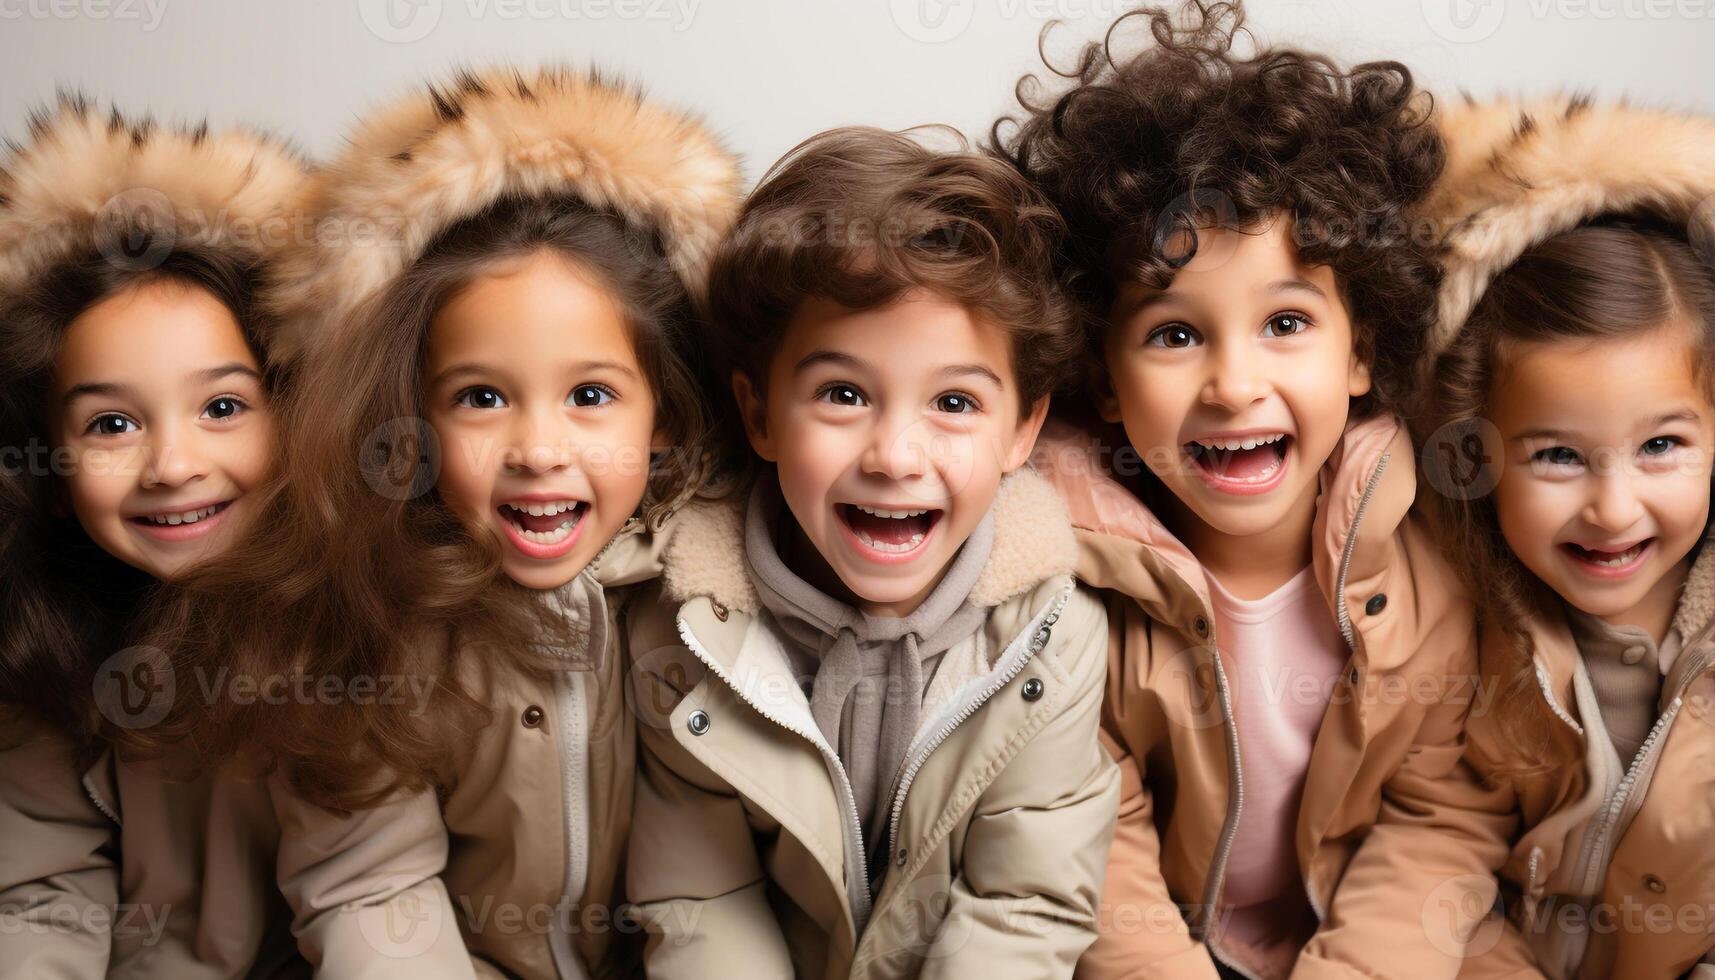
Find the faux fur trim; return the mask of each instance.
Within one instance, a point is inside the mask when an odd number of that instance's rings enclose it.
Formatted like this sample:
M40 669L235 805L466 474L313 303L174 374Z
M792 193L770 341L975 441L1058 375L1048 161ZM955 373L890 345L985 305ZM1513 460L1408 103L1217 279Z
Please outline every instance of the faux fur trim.
M1715 617L1715 534L1706 534L1702 547L1689 572L1675 611L1674 624L1682 639L1688 640Z
M1715 118L1618 105L1598 106L1586 98L1562 96L1535 102L1450 103L1438 107L1436 119L1447 148L1448 164L1424 211L1438 229L1446 232L1449 247L1436 327L1424 365L1425 374L1439 355L1451 346L1490 283L1530 247L1602 214L1642 213L1680 225L1702 249L1715 249Z
M113 261L146 263L163 246L210 248L238 254L249 261L263 260L291 235L288 204L304 184L308 165L288 144L261 133L237 128L213 133L206 126L174 127L103 111L82 95L66 93L53 105L33 112L24 144L6 142L6 158L0 164L0 298L12 299L55 267L90 254L108 255ZM139 256L126 240L137 229L148 229L154 236L148 251Z
M1057 575L1071 575L1077 562L1077 543L1065 503L1049 482L1027 467L1003 479L994 502L994 538L989 558L970 595L970 602L979 607L995 607ZM664 594L676 604L701 596L727 608L753 615L762 609L744 558L744 518L747 495L738 493L720 501L694 503L678 513L671 542L665 547Z
M321 241L290 256L283 266L282 294L292 306L282 311L305 339L316 334L316 323L336 325L398 278L446 229L507 197L573 196L658 234L669 259L695 296L702 293L712 252L737 214L741 183L737 160L699 120L644 98L640 91L591 72L553 65L531 70L512 68L458 72L446 85L433 85L375 111L355 128L346 150L322 173L312 197Z

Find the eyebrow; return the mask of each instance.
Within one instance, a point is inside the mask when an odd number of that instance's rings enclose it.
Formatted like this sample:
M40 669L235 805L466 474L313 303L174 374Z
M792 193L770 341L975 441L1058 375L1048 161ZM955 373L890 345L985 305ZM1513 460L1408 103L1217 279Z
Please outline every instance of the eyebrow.
M1314 283L1301 277L1295 277L1274 282L1265 287L1264 291L1275 294L1293 292L1309 292L1322 299L1327 299L1327 294L1323 289Z
M132 394L133 390L130 386L111 382L92 382L75 385L68 389L61 400L62 406L69 406L79 398L91 396L114 396ZM239 362L230 362L198 371L191 376L193 381L200 383L209 383L235 374L247 376L260 382L260 376L257 371Z
M1689 409L1681 409L1652 417L1644 428L1652 429L1675 422L1682 422L1694 424L1701 420L1699 414ZM1513 438L1519 441L1535 439L1544 439L1562 441L1573 441L1574 434L1559 430L1547 428L1537 428L1517 434Z
M872 366L865 360L842 352L824 349L813 351L802 358L794 365L793 373L798 374L818 364L830 364L861 370L872 370ZM1005 383L992 369L980 364L969 363L949 365L941 368L936 372L937 377L950 378L970 375L987 379L998 387L1005 388Z
M489 365L477 362L463 362L448 367L439 372L431 381L431 385L443 383L449 379L464 374L500 374L504 372ZM630 367L617 361L605 360L586 360L571 365L570 370L575 373L583 373L607 370L635 379L639 377L638 373Z

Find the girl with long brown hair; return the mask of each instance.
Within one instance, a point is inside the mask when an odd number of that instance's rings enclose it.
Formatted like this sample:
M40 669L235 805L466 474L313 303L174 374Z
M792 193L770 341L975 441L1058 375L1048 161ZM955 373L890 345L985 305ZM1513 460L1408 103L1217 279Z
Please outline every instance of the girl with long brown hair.
M381 968L415 941L386 908L423 882L400 872L401 857L445 855L444 892L421 896L459 920L415 923L430 957L462 932L477 963L517 977L620 976L636 961L635 931L619 920L620 857L630 815L635 734L619 644L627 585L655 576L667 518L688 498L710 490L709 419L694 348L706 260L737 206L737 163L700 123L601 76L556 68L465 73L402 98L362 121L308 196L315 233L282 262L283 346L298 370L286 404L283 473L263 497L267 523L220 561L201 568L156 619L177 675L253 681L275 698L214 697L182 706L141 740L192 745L206 762L273 767L284 839L305 845L280 861L281 884L297 905L300 946L330 976ZM407 808L391 823L365 818L381 803ZM433 969L457 976L471 965L437 961Z
M1438 322L1425 363L1428 398L1419 431L1447 548L1482 600L1482 671L1490 693L1472 714L1468 758L1494 784L1512 791L1522 825L1501 874L1508 915L1472 944L1464 975L1678 977L1712 956L1705 915L1715 894L1715 861L1710 858L1715 741L1706 716L1715 690L1715 554L1704 545L1712 530L1710 461L1715 445L1715 292L1709 202L1715 201L1715 121L1562 99L1535 104L1454 105L1439 112L1451 164L1427 211L1452 232Z
M270 356L271 323L257 299L306 170L302 159L276 139L254 133L168 127L103 111L83 97L68 95L32 117L29 135L0 161L0 446L0 695L0 917L0 962L21 975L269 976L302 968L283 926L269 930L268 911L285 909L271 885L275 834L270 820L237 818L267 810L265 787L180 771L167 759L115 755L109 745L124 728L148 724L175 697L159 656L129 644L146 628L148 599L230 544L261 512L258 495L273 465L278 365Z

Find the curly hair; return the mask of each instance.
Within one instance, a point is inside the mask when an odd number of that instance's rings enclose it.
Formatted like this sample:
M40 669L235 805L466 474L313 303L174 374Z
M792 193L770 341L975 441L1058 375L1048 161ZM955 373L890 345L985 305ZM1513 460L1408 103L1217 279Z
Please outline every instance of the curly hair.
M1689 321L1697 354L1696 369L1706 395L1715 398L1715 276L1680 231L1641 221L1611 218L1581 226L1533 246L1494 280L1448 350L1436 360L1418 437L1431 442L1431 433L1460 431L1488 419L1493 388L1503 369L1509 343L1579 343L1635 336L1671 322L1676 313ZM1482 618L1497 629L1504 643L1485 647L1483 672L1499 681L1496 707L1471 721L1472 743L1496 761L1496 769L1529 773L1575 762L1579 747L1553 737L1563 729L1539 693L1529 625L1559 613L1560 598L1518 560L1501 533L1493 493L1465 498L1449 494L1428 495L1448 556L1480 599Z
M1301 262L1332 267L1353 320L1359 356L1370 366L1376 390L1355 408L1399 409L1434 321L1439 280L1437 237L1414 226L1411 208L1427 195L1445 165L1444 147L1429 119L1433 105L1403 64L1371 62L1344 71L1327 57L1271 46L1245 56L1234 49L1245 32L1243 4L1189 0L1181 23L1166 8L1143 8L1121 15L1101 41L1086 44L1070 70L1047 69L1073 83L1069 91L1038 103L1032 95L1042 87L1035 75L1024 75L1016 89L1025 118L1002 117L991 130L991 143L1046 192L1070 227L1063 274L1086 315L1093 354L1121 282L1136 281L1162 289L1195 253L1197 226L1256 229L1277 215L1287 215ZM1154 43L1132 57L1119 57L1114 48L1122 28L1137 21L1147 25Z
M1013 370L1025 408L1069 382L1083 350L1074 309L1057 282L1054 258L1065 234L1062 220L1041 194L1002 160L972 151L940 152L905 134L854 126L828 131L806 140L775 164L746 202L737 223L713 261L709 291L712 325L723 374L736 370L761 383L792 317L807 299L828 299L850 309L874 309L918 288L959 304L1001 327L1011 338Z

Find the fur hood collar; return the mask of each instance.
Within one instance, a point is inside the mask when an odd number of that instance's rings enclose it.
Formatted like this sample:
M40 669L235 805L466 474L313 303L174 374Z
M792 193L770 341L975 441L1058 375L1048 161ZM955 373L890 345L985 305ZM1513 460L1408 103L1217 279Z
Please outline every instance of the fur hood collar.
M992 505L994 517L994 537L990 555L969 597L973 606L995 607L1058 575L1072 575L1077 559L1077 545L1066 507L1053 486L1026 466L1003 479ZM762 607L745 562L744 530L748 493L735 493L719 501L693 503L677 514L671 541L666 545L663 592L675 606L702 596L728 609L755 616Z
M1534 245L1604 214L1641 213L1677 224L1712 259L1715 251L1715 118L1619 105L1600 106L1585 98L1563 96L1534 102L1466 100L1437 107L1436 121L1446 145L1447 166L1424 211L1449 246L1435 334L1431 337L1425 371L1455 340L1492 280Z
M21 144L7 141L0 167L0 300L9 300L61 264L92 254L141 263L166 246L220 249L251 261L269 260L277 247L293 237L289 208L308 175L305 160L284 142L244 128L213 132L206 126L174 127L103 111L82 95L62 94L56 105L32 112L27 139ZM139 256L132 238L139 230L151 233L147 249Z
M324 232L284 261L282 299L288 321L304 321L289 331L300 339L313 331L311 320L337 327L357 308L389 286L448 228L507 197L574 196L658 234L670 260L693 294L700 295L713 250L735 217L741 196L737 160L697 119L646 99L641 92L596 73L549 66L458 72L446 85L431 84L370 114L352 131L346 148L314 183L308 207Z

